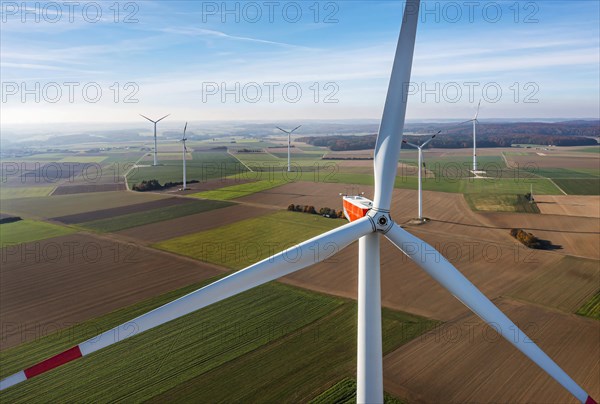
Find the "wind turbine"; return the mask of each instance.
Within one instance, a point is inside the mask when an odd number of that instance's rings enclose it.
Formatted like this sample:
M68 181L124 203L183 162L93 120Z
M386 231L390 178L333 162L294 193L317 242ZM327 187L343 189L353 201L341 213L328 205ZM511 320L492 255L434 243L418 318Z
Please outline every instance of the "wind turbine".
M184 128L182 139L180 141L182 142L183 166L183 184L182 191L184 191L187 189L186 186L186 159L187 149L186 144L187 138L185 137L187 126L187 121Z
M529 338L513 338L515 332L524 333L453 266L430 246L395 223L389 215L402 138L418 18L419 0L407 0L404 16L374 155L374 198L371 209L349 223L313 238L263 260L81 343L66 351L8 377L0 382L0 389L4 389L76 359L225 299L330 258L332 246L338 251L359 240L357 366L357 402L362 403L383 403L381 305L380 282L380 236L384 236L406 255L486 322L491 325L512 344L537 364L581 402L589 404L596 402ZM137 332L131 333L131 323L136 324Z
M153 166L157 166L158 165L157 156L157 123L169 116L171 115L169 114L155 121L141 114L139 115L141 116L154 124L154 155L153 153L154 158L153 162Z
M275 127L288 135L288 166L287 171L290 172L291 170L291 134L302 126L302 125L297 126L297 127L290 131L285 130L279 127Z
M473 160L472 171L475 175L479 172L478 169L477 161L476 146L476 126L478 122L478 117L481 101L481 99L478 104L476 112L473 118L469 120L460 123L459 125L462 124L466 123L471 122L473 127Z
M418 149L418 219L423 222L422 209L422 169L425 168L425 164L423 161L423 148L435 138L442 131L439 131L429 139L419 146L420 145L413 144L403 140L402 143L406 144L417 149Z

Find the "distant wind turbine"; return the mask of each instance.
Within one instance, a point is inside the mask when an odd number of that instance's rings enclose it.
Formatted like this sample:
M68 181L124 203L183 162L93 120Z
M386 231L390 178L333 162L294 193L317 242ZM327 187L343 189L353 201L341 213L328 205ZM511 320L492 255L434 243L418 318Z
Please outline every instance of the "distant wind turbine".
M301 127L303 125L300 125L290 131L285 130L279 127L275 127L284 133L288 134L288 167L287 171L290 172L291 170L291 134Z
M425 169L425 164L423 160L423 148L434 139L437 135L441 133L441 131L439 131L429 139L419 146L420 145L413 144L403 140L403 143L415 148L418 149L418 219L423 222L422 207L422 171L424 167Z
M184 129L182 138L180 141L182 142L183 166L183 182L182 191L186 191L186 161L187 149L186 144L187 138L185 137L188 123L186 122Z
M169 114L155 121L141 114L139 115L141 116L154 124L154 157L153 166L157 166L158 165L157 154L157 123L169 116L171 115Z
M468 120L460 123L465 123L472 122L473 130L473 163L472 170L474 174L478 172L477 158L476 145L476 126L479 122L478 121L478 117L481 101L481 99L478 104L476 112L473 119Z

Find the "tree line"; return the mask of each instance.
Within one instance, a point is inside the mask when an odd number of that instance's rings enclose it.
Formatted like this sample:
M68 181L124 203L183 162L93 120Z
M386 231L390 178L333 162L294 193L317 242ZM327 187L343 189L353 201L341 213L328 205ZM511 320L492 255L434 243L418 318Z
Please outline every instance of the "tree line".
M480 123L477 127L477 147L510 147L515 144L526 144L568 146L575 146L598 145L596 138L600 137L600 121L576 121L572 122L546 123L529 122L525 123ZM414 133L433 134L441 130L442 132L430 145L437 148L465 148L472 147L472 128L471 124L453 125L435 123L437 124L417 124L407 125L406 130ZM325 136L316 136L299 138L298 141L303 142L316 146L326 147L333 151L344 151L373 149L376 141L376 134L360 136L343 135ZM424 137L407 134L403 138L412 143L423 141Z

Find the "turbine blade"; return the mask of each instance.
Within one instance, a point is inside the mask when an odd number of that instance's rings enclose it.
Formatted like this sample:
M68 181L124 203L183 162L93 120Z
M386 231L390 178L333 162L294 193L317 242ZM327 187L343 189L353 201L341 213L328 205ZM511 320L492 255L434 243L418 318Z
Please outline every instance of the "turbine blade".
M166 118L171 115L169 114L166 115L156 121L156 123L157 123Z
M479 112L481 101L480 99L477 107L476 113L473 120L477 121L477 119Z
M291 133L281 128L276 126L276 128L285 133L289 135Z
M373 228L370 218L364 217L299 244L195 291L92 338L66 351L0 381L0 391L76 359L173 320L227 298L325 260L361 237L372 232ZM133 334L132 329L136 330Z
M138 114L149 121L153 123L154 123L156 122L151 119L141 114Z
M186 122L183 133L183 135L182 139L185 138L185 135L187 128L188 123Z
M408 142L404 141L402 142L410 146L418 149L419 147L418 145Z
M435 138L435 135L432 136L434 137L432 137L426 141L421 145L421 149L422 148L429 143Z
M301 127L303 125L300 125L298 126L289 132L292 133L294 132Z
M420 0L407 0L404 11L404 16L394 61L385 104L374 153L374 173L375 191L373 203L374 209L388 211L390 207L397 169L406 113L407 99L411 73L419 11Z
M499 333L552 377L581 402L587 402L588 394L559 367L556 363L528 338L512 338L514 329L525 335L522 331L460 272L447 260L432 247L428 244L404 230L399 225L395 224L386 235L391 242L445 288L489 325L493 324ZM432 257L432 252L437 253Z

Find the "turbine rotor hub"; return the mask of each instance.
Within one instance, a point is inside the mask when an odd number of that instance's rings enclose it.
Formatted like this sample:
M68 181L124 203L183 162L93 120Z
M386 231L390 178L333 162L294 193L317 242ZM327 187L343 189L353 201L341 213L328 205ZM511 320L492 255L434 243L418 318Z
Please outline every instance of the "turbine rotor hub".
M374 229L374 231L380 232L384 234L388 232L392 227L394 223L391 217L389 212L385 211L379 211L372 209L367 214L371 221Z

